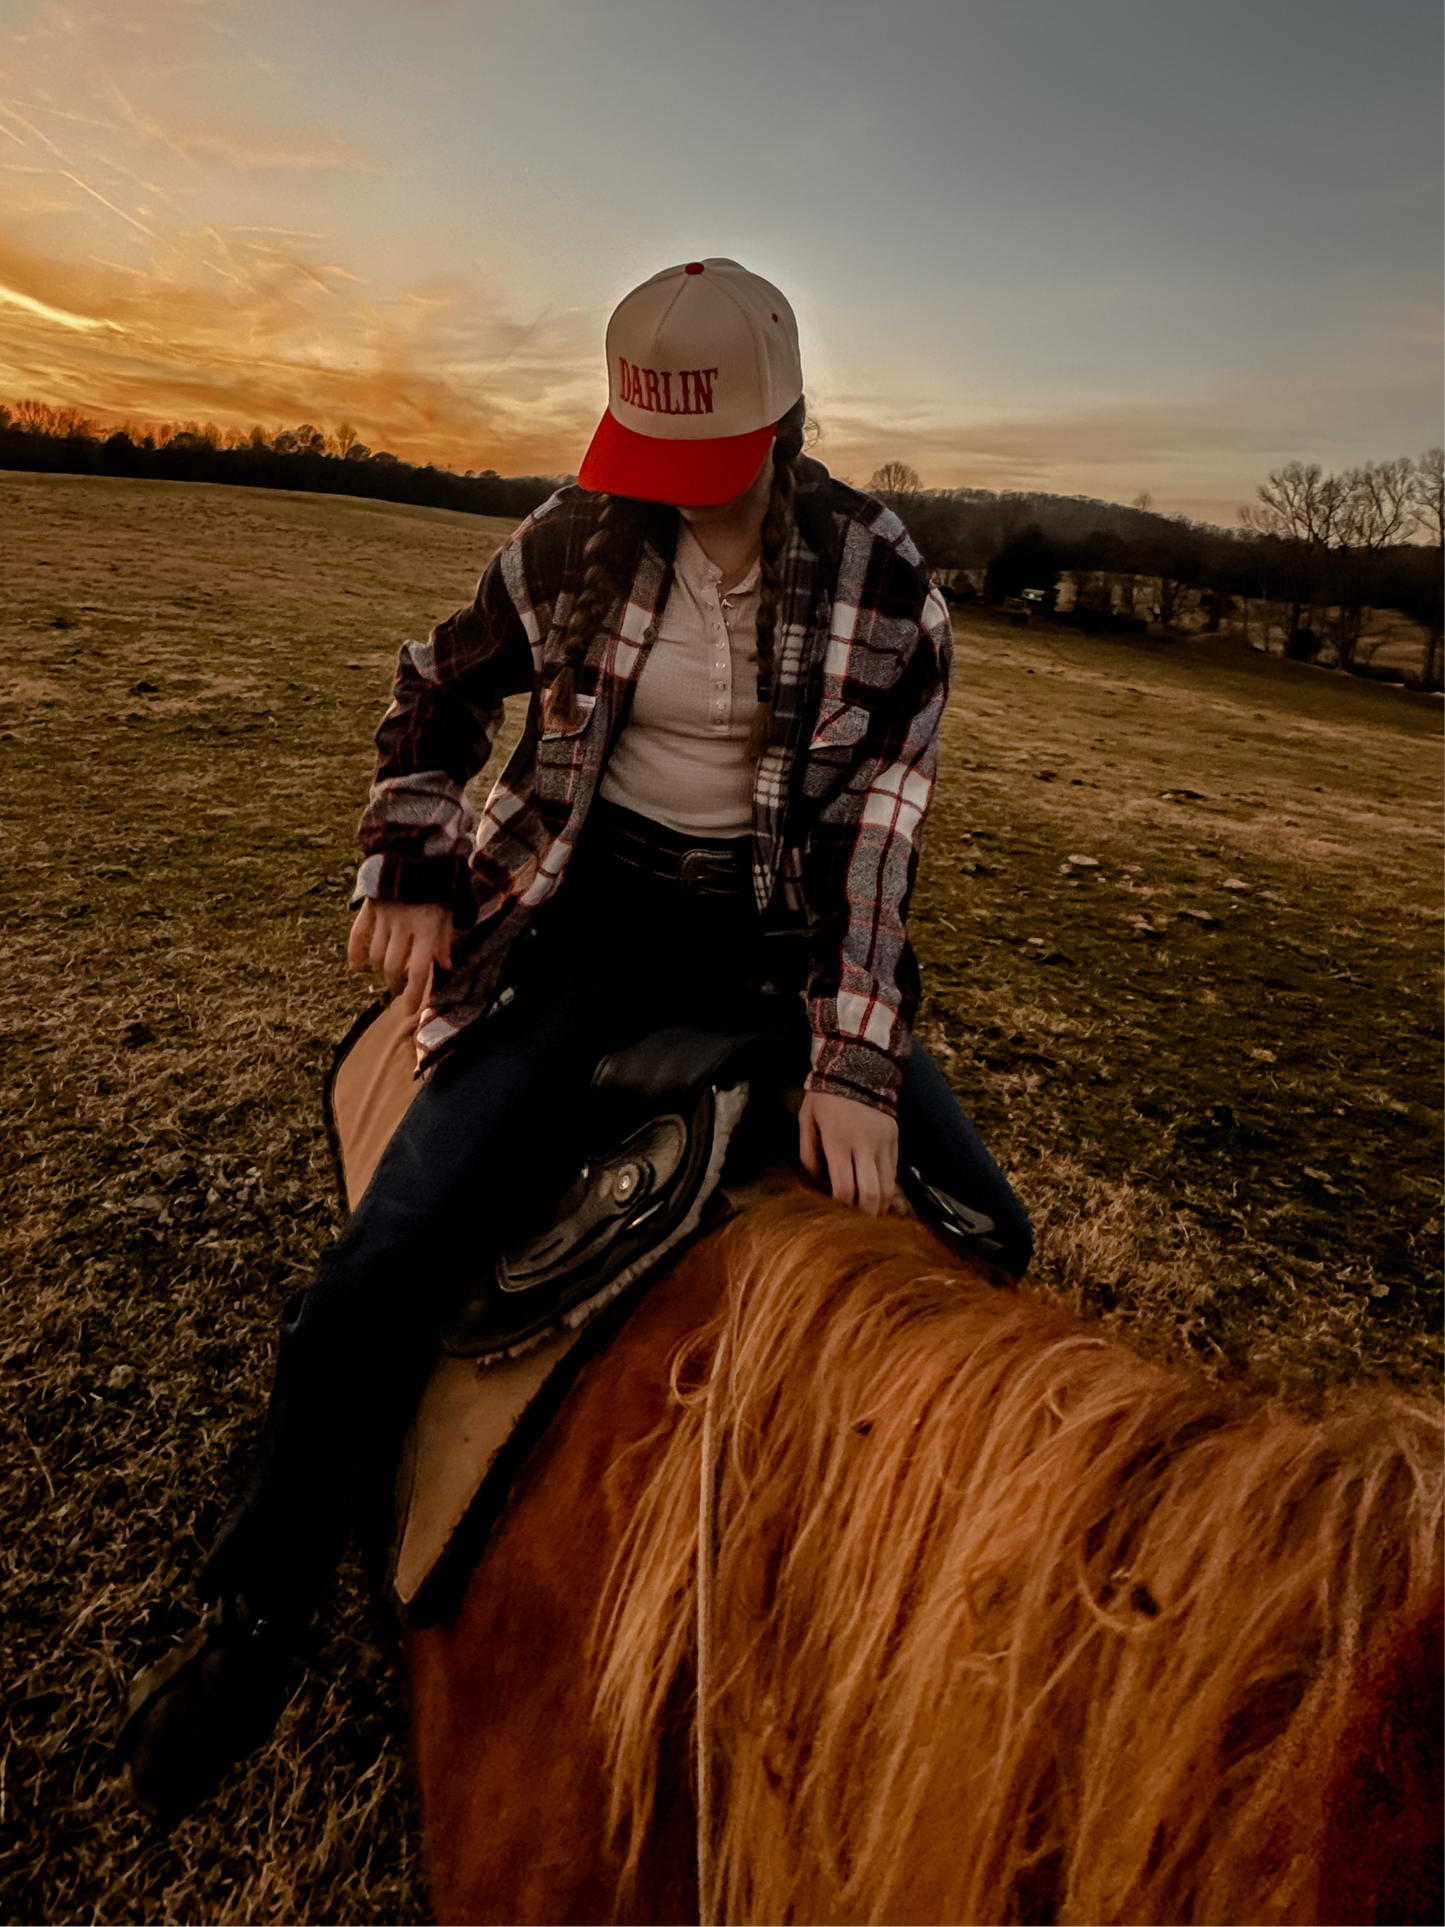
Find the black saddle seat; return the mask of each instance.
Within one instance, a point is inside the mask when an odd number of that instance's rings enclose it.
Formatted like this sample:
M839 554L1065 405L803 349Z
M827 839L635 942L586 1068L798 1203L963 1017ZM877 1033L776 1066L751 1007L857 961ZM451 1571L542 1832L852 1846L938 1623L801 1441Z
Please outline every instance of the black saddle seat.
M746 1108L753 1080L770 1055L786 1050L789 1028L782 1022L765 1021L758 1028L717 1031L683 1027L661 1030L600 1061L591 1083L584 1163L570 1183L512 1236L455 1314L442 1340L447 1354L481 1360L522 1354L562 1330L583 1326L695 1230L720 1178L730 1142Z

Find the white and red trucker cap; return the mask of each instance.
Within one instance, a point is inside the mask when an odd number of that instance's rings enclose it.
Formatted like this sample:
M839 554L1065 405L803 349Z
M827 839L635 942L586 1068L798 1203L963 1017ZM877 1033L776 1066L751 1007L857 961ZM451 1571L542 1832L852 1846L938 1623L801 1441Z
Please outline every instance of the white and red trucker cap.
M708 258L663 270L627 295L613 312L606 331L610 402L582 462L578 480L583 488L690 507L717 506L748 488L774 438L776 422L800 399L803 389L796 320L787 300L770 283L727 258Z

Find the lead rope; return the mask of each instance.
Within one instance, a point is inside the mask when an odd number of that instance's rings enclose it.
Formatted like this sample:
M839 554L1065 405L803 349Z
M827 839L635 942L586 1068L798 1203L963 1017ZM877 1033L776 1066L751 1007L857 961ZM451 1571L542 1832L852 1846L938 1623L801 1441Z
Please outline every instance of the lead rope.
M720 1468L716 1461L715 1397L727 1348L727 1334L724 1330L715 1353L704 1411L700 1458L697 1585L697 1687L696 1732L697 1830L696 1849L700 1927L718 1927L713 1901L714 1782L713 1765L713 1685L717 1549L717 1505Z

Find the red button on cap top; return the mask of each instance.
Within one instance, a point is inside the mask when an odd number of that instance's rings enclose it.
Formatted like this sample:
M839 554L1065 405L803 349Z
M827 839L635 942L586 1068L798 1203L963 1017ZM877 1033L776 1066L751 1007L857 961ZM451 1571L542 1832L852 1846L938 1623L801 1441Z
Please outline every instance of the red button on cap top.
M705 271L705 264L701 262L691 262L685 265L685 273L691 275L700 274Z

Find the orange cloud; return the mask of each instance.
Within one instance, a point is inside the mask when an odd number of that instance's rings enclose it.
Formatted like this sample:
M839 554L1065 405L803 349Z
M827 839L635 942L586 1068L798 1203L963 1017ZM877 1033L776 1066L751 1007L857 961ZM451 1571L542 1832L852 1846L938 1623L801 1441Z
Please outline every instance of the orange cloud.
M575 469L602 401L586 391L602 381L565 328L519 328L465 281L438 282L414 291L371 287L339 264L309 260L280 241L208 231L170 238L166 251L144 271L96 259L82 266L33 257L0 232L0 299L11 304L0 355L0 394L31 396L109 420L201 418L229 428L349 420L367 443L413 459L513 472Z
M215 115L161 120L142 114L127 101L122 106L132 132L143 139L156 142L180 160L219 160L235 167L286 170L338 169L353 172L376 172L381 165L377 157L352 141L343 131L327 123L288 128L253 128L232 117Z
M0 37L0 169L8 189L0 243L0 398L33 397L104 420L213 420L224 428L349 421L371 446L463 467L553 471L575 468L598 409L601 374L584 348L587 327L568 314L514 320L496 278L477 269L406 285L369 267L329 232L328 212L348 213L346 178L378 170L380 159L329 122L277 125L191 108L192 75L216 67L215 45L223 45L222 71L268 71L243 43L244 11L212 0L133 0L122 13L96 0L40 5L24 31ZM337 179L320 192L305 183L324 169ZM205 218L223 206L231 219Z
M90 317L79 316L48 304L16 290L0 285L0 305L15 306L45 321L70 329L83 332L115 326L110 323Z

